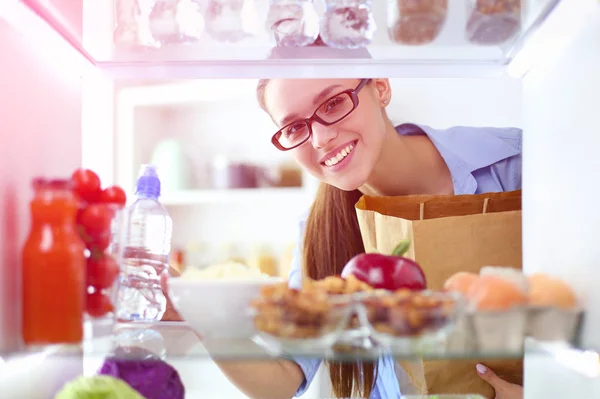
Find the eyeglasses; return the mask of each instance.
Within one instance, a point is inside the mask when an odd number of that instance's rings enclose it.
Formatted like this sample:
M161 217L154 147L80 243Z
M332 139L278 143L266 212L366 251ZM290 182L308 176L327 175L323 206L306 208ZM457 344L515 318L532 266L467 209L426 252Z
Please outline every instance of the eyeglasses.
M355 110L359 104L358 94L363 87L371 81L371 79L363 79L355 89L348 89L324 101L316 110L310 118L297 120L285 126L274 134L271 141L280 151L287 151L295 148L303 144L311 138L313 133L312 128L313 120L324 126L330 126L339 122L345 118Z

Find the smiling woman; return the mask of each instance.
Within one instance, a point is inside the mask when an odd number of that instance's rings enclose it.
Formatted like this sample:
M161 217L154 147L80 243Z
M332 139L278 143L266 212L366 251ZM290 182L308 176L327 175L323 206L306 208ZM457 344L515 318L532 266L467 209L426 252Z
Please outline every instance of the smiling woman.
M515 190L521 188L521 130L513 128L452 128L445 131L438 131L426 126L406 124L395 127L387 116L386 109L391 100L392 92L388 79L358 79L282 79L260 80L257 90L258 101L279 128L272 137L272 144L281 151L290 151L299 164L322 182L307 219L301 222L299 249L296 254L290 276L290 285L298 287L304 276L314 279L340 274L347 261L364 250L354 206L361 195L466 194ZM416 385L416 370L407 364L405 370L391 358L383 357L375 363L359 362L355 364L328 362L333 392L336 397L394 398L415 388L405 385L399 386L399 375L405 371ZM320 364L318 359L294 359L304 377L296 393L300 396L310 384ZM502 399L522 398L522 388L518 386L510 393L498 397ZM479 378L473 363L472 376L457 375L452 378Z

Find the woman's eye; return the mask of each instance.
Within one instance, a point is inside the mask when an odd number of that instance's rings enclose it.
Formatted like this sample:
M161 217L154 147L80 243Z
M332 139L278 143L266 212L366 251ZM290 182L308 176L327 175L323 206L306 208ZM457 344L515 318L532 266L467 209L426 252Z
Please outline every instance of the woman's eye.
M344 101L343 98L339 97L336 97L327 102L325 106L325 111L328 112L332 111Z
M286 129L286 135L293 135L302 132L302 131L305 127L305 124L303 123L299 123L291 125Z

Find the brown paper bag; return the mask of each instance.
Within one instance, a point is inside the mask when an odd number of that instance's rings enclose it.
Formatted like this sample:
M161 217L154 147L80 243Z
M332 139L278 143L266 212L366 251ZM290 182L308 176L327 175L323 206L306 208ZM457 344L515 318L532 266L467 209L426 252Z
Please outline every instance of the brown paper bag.
M409 238L413 243L406 256L418 262L423 269L430 289L439 290L450 276L460 271L477 272L485 265L522 267L521 190L512 192L482 194L478 195L379 197L363 196L356 205L358 219L366 252L391 253L395 245L402 239ZM476 363L484 363L510 382L522 384L522 359L510 360L452 360L400 362L419 392L423 394L480 394L488 398L493 398L493 389L476 375L475 367Z

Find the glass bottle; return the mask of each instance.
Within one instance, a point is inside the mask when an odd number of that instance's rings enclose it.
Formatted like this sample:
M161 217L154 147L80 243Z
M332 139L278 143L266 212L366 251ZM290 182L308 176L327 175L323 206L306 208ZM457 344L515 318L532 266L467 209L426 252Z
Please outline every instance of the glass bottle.
M300 47L309 45L314 43L319 34L319 19L314 6L314 0L270 0L269 8L266 25L267 30L272 33L278 46L287 47Z
M325 44L334 48L348 48L350 49L364 47L371 43L376 29L376 24L372 13L371 4L372 0L325 0L326 7L326 11L323 17L321 27L321 37Z
M70 180L49 180L38 178L33 181L34 197L30 204L31 214L31 228L23 249L22 259L22 336L26 345L69 344L81 343L83 337L83 320L85 307L86 269L85 247L76 229L77 201L71 189Z

